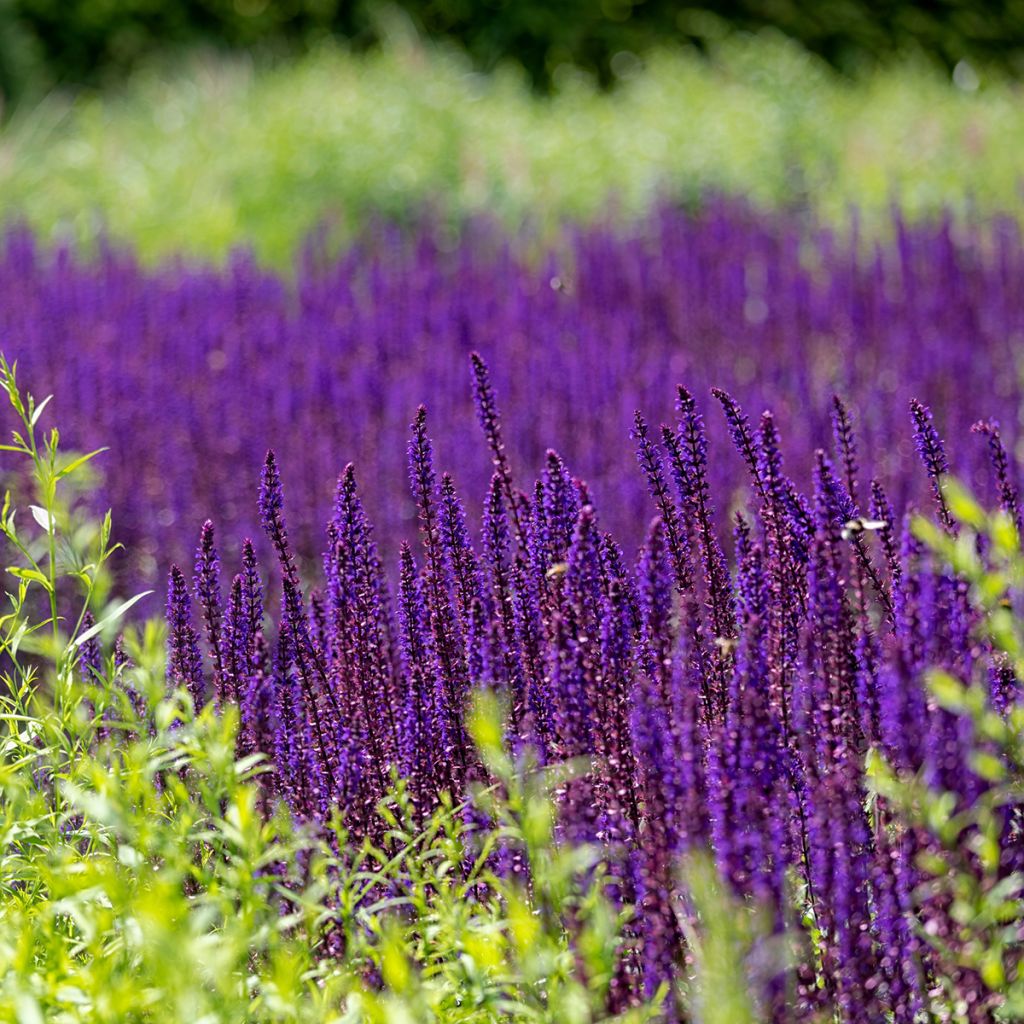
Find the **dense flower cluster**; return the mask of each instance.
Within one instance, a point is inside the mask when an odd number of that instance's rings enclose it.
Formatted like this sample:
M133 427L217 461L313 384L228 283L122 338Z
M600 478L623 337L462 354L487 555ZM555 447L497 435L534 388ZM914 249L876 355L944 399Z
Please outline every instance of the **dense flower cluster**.
M293 511L292 542L301 569L315 564L334 471L347 460L363 468L360 490L383 556L395 558L417 515L404 490L403 444L410 411L425 401L435 419L435 444L461 493L479 500L488 487L488 463L462 441L474 422L466 369L469 351L483 352L505 406L507 456L520 466L540 465L553 438L573 470L588 480L603 523L635 554L637 522L646 518L647 496L622 442L639 405L658 423L671 415L670 381L684 380L696 396L720 385L749 411L770 407L790 455L828 445L831 429L828 396L837 391L857 410L865 473L880 480L897 507L928 492L910 469L916 454L902 417L912 396L928 404L942 433L959 437L982 415L997 418L1012 453L1019 431L1016 351L1024 331L1024 243L1010 221L974 225L894 223L885 240L826 230L792 214L763 214L723 201L693 215L666 208L628 230L592 227L568 233L550 251L477 223L455 243L438 230L370 229L352 250L335 259L311 252L290 282L240 256L222 271L181 265L146 271L120 250L83 263L66 251L43 250L24 234L10 235L0 253L0 334L38 390L57 392L70 412L62 441L81 450L116 444L98 501L114 509L117 532L148 578L189 557L196 515L256 540L259 555L269 554L251 509L260 453L273 446L280 457ZM727 421L709 419L709 439L719 453L707 466L708 486L718 497L719 528L751 483L726 444ZM958 447L953 470L978 487L988 486L984 439ZM811 486L809 470L799 459L797 484Z
M506 696L512 746L535 748L542 762L584 764L562 791L560 828L567 839L601 842L619 871L620 892L640 908L611 997L624 1006L685 970L686 899L675 869L684 853L709 847L734 890L771 908L776 929L805 937L804 969L787 974L782 963L759 967L767 1020L813 1020L827 1009L844 1022L916 1021L940 975L953 986L965 1020L989 1020L993 1009L979 977L923 943L910 914L954 951L959 935L952 908L937 896L920 901L917 853L932 839L896 825L883 799L869 805L863 766L870 746L969 805L991 784L973 769L965 722L933 703L922 681L925 668L939 665L964 680L989 680L1004 703L1015 699L1017 682L979 638L965 586L927 557L908 525L908 506L863 472L853 415L838 397L831 403L832 443L810 454L806 488L796 483L781 452L780 430L771 412L754 423L724 390L713 395L750 478L751 501L734 516L731 543L722 544L710 451L700 398L679 387L675 417L657 430L636 412L632 432L650 523L634 563L605 527L595 496L555 451L547 451L537 482L527 489L507 448L496 396L483 359L472 357L475 399L493 467L478 531L472 530L450 475L438 475L423 406L412 423L406 462L419 525L419 544L402 543L393 574L378 551L351 464L338 479L319 589L303 592L285 516L281 474L273 452L266 456L259 499L261 523L279 562L280 613L268 616L252 543L245 541L239 573L225 586L210 524L203 526L191 589L177 567L170 572L170 681L187 686L196 699L240 704L240 753L263 752L274 767L264 785L302 818L317 821L338 808L354 833L375 828L370 810L386 791L392 766L407 780L417 806L429 810L443 790L460 793L483 772L464 731L463 711L474 687L491 687ZM916 399L904 406L903 436L915 438L940 523L955 532L943 489L947 452L928 408ZM1020 518L1015 474L994 423L978 424L1005 509ZM1004 872L1017 870L1016 809L1005 809Z

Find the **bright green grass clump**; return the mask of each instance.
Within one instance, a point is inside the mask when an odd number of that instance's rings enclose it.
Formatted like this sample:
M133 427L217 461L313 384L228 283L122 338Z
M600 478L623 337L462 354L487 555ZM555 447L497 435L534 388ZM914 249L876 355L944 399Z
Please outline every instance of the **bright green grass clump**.
M247 242L266 260L285 262L306 233L327 218L347 232L370 214L400 217L427 206L456 218L483 210L515 223L640 212L659 196L690 199L712 190L739 193L763 204L798 203L840 221L854 203L869 216L883 215L895 198L911 216L970 201L985 209L1016 210L1024 139L1024 108L1016 87L961 66L956 84L935 70L916 65L844 80L793 45L767 36L725 42L710 60L686 52L656 53L609 96L585 80L568 78L550 100L534 96L515 72L478 76L455 56L407 45L366 57L326 48L294 64L260 68L240 59L196 58L170 75L153 71L139 76L120 93L70 102L56 97L34 110L22 110L0 137L0 218L25 218L44 233L90 239L105 225L115 238L136 242L146 259L177 250L216 258Z

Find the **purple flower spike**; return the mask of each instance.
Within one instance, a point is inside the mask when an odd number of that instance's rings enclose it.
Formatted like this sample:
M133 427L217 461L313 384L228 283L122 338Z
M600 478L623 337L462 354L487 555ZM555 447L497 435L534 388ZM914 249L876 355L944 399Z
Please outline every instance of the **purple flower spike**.
M703 553L709 613L716 637L725 640L736 637L736 625L731 596L731 583L725 556L717 536L714 511L708 478L707 441L703 419L690 392L680 385L677 389L678 433L670 450L680 498L687 501L689 516L696 524ZM666 430L666 446L672 433ZM683 498L685 487L688 492L688 500Z
M647 480L649 489L665 528L671 560L676 579L677 589L681 595L693 590L693 579L688 541L678 508L668 491L660 451L649 435L649 427L638 410L634 416L633 438L636 444L637 458Z
M170 686L185 686L188 690L198 711L206 701L206 681L204 676L198 636L193 626L188 585L182 572L177 566L173 566L170 573L168 587L167 619L169 627L167 677Z
M717 387L711 389L713 395L722 406L731 436L737 450L742 457L762 498L767 501L764 482L761 477L759 462L758 449L750 428L749 421L740 407L728 393Z
M95 636L80 646L78 664L79 675L83 683L91 686L96 684L103 677L102 654L99 638ZM82 633L86 632L94 626L95 619L91 612L87 611L82 619Z
M268 450L262 474L259 501L260 522L277 552L284 578L297 591L300 587L299 574L290 548L284 516L284 499L282 481L273 450Z
M843 469L846 489L851 503L856 509L858 502L858 467L855 436L849 411L838 395L833 395L832 425L834 438L839 459Z
M509 461L502 438L500 417L497 406L497 402L487 366L480 354L474 351L470 356L473 375L474 395L479 420L490 448L495 472L500 481L504 499L507 504L518 539L523 536Z
M914 425L914 436L917 449L931 482L934 496L941 520L948 531L953 532L955 526L942 489L942 478L949 473L949 465L942 441L934 425L931 411L915 398L910 400L910 410Z
M264 590L258 567L255 551L252 541L247 538L243 544L243 573L244 579L243 594L248 621L248 627L253 637L262 629Z
M213 522L208 520L203 524L199 545L196 552L193 585L196 598L202 611L208 644L213 664L213 681L215 692L219 692L224 671L221 629L222 614L222 601L220 581L221 563L215 546Z
M1016 528L1018 537L1023 536L1019 488L1014 480L1006 450L1001 437L998 424L994 421L981 421L973 425L972 431L985 437L988 443L989 457L995 473L1001 507L1010 518Z

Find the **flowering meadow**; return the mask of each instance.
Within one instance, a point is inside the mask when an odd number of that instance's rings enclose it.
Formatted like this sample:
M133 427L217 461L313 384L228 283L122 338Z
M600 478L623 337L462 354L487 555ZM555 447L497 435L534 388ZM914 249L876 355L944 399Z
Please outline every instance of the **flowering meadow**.
M406 484L405 447L409 422L420 403L428 407L439 461L472 509L479 509L489 486L490 462L475 443L469 352L482 353L505 410L505 443L526 487L552 447L589 488L603 522L631 557L641 545L652 508L628 440L637 408L657 427L673 419L674 384L686 385L707 423L717 528L729 534L732 514L757 496L710 388L723 388L754 418L771 409L793 479L806 490L812 483L815 450L831 443L832 394L840 395L856 421L865 481L877 477L901 514L911 501L923 509L927 488L917 472L907 410L911 397L929 404L949 445L954 472L987 500L994 499L984 441L969 429L978 419L996 419L1011 453L1019 433L1019 351L1024 325L1024 297L1019 289L1024 243L1013 221L892 223L885 236L825 228L800 216L762 212L723 199L692 215L665 207L625 233L598 226L566 232L560 245L546 248L478 221L455 242L437 226L406 232L380 225L340 256L324 255L312 242L294 280L278 277L241 255L223 270L180 264L147 271L116 247L94 261L36 243L25 233L9 234L0 252L0 333L37 391L63 397L63 443L84 452L116 441L115 455L101 463L96 511L111 507L135 570L128 582L151 585L174 563L190 561L197 523L211 517L232 542L248 535L267 556L254 505L263 453L274 447L293 507L292 536L300 566L318 571L334 480L348 461L361 473L361 493L389 566L416 532L416 507Z
M408 232L377 224L338 257L311 241L292 281L239 256L222 271L183 263L148 271L117 247L90 261L11 232L0 260L0 332L20 363L0 367L19 427L5 453L13 488L0 518L14 581L0 631L4 659L0 1007L11 1020L622 1021L988 1021L1021 1015L1022 767L1019 436L1022 240L1014 220L893 222L877 237L721 200L690 213L662 207L627 233L598 225L568 232L551 248L476 221L456 241L430 223ZM113 594L139 585L158 593L119 603ZM164 621L143 621L166 594Z
M940 981L952 988L952 1010L965 1020L988 1020L1001 1002L984 973L1005 970L964 937L956 898L927 885L920 853L943 866L941 841L901 825L898 810L883 798L868 805L867 753L941 791L947 817L991 804L984 825L969 825L980 892L1015 892L1019 884L1019 796L1001 790L1003 765L980 760L986 736L928 695L925 672L941 672L956 697L965 678L992 702L994 722L1016 705L1016 673L1002 650L978 639L983 615L972 606L966 582L931 556L921 539L954 547L959 529L950 507L981 513L961 492L947 493L948 458L929 409L912 399L906 428L934 494L935 526L914 532L878 482L861 479L856 432L841 400L833 403L834 446L813 453L813 488L803 493L785 473L777 424L768 411L753 425L729 394L715 391L756 496L735 522L731 568L716 527L704 421L690 392L679 388L676 420L654 432L638 412L633 431L637 460L656 513L634 566L602 523L590 491L552 451L536 483L522 492L512 471L487 366L474 354L476 405L494 468L476 543L451 477L438 475L423 406L409 429L408 472L419 518L419 544L403 544L393 594L350 465L340 475L323 558L323 588L304 594L288 534L280 472L273 451L265 457L258 503L262 525L276 552L277 567L261 569L248 544L227 592L212 523L204 524L191 581L175 566L168 581L169 678L202 704L239 706L239 756L263 755L274 765L263 798L280 797L300 819L325 821L340 814L352 835L380 840L384 826L375 813L397 765L416 816L488 775L463 726L463 711L477 686L504 696L506 742L544 767L578 766L557 791L553 841L597 846L607 863L614 896L637 907L608 986L608 1010L621 1010L672 988L683 968L688 900L674 870L684 855L710 847L734 893L763 907L774 930L803 946L804 963L791 974L768 954L754 999L759 1012L778 1020L913 1021L932 1006ZM997 544L1013 543L1020 524L1018 490L996 425L978 423L1004 507ZM264 573L279 574L282 592L274 645L264 633ZM499 843L492 855L498 873L528 877L530 865L516 843ZM671 995L663 1006L665 1019L680 1019ZM935 944L918 934L910 908ZM1004 905L1005 926L1022 924Z
M489 76L381 21L390 41L378 52L346 52L325 41L302 58L191 55L167 78L155 63L115 93L54 95L0 123L0 569L0 1024L983 1024L1024 1020L1024 306L1018 85L963 60L942 71L921 61L845 79L780 37L725 35L699 16L707 52L613 53L607 95L570 67L551 66L551 95L533 95L511 67ZM268 5L235 4L240 25Z

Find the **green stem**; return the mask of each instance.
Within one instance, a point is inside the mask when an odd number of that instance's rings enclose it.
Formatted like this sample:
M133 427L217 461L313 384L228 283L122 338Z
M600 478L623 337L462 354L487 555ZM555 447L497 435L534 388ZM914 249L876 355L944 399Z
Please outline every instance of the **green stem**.
M56 591L56 552L55 525L52 508L47 507L48 523L48 553L49 557L48 570L48 577L50 585L49 595L50 601L54 647L54 659L59 677L62 666L63 656L60 645Z

